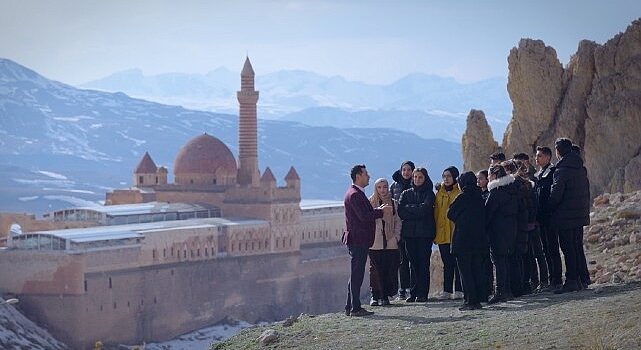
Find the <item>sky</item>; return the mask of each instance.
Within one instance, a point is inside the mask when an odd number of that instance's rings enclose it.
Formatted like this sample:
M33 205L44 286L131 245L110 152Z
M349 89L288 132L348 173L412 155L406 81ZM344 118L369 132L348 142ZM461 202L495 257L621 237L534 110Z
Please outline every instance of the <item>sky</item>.
M329 76L339 75L351 80L377 84L388 84L408 74L417 72L453 77L461 82L471 82L494 77L507 77L507 56L523 37L538 39L555 48L564 65L576 50L581 39L588 39L603 43L626 28L633 20L641 17L641 0L485 1L478 0L432 1L370 1L326 0L292 1L263 0L245 1L85 0L36 1L32 0L0 0L0 57L11 59L53 79L75 85L94 80L125 69L140 68L147 75L171 72L204 73L222 66L234 71L241 70L245 55L249 54L258 75L285 69L306 70Z

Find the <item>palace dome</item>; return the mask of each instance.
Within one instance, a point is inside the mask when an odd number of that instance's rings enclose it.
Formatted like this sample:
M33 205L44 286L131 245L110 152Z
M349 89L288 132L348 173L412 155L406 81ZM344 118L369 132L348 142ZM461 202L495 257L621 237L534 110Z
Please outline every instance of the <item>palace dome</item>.
M237 163L232 153L226 145L218 139L205 133L196 137L187 142L180 150L177 155L174 164L174 173L177 183L195 183L193 179L199 175L220 177L221 176L235 178L237 173ZM203 181L197 181L199 184Z

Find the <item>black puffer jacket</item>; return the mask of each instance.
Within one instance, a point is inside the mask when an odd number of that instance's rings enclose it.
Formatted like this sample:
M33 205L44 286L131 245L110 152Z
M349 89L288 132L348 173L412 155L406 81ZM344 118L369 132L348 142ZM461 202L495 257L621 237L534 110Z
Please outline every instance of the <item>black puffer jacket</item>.
M587 171L580 156L573 152L569 152L557 163L555 171L553 175L553 182L551 188L549 202L549 208L552 213L552 223L556 225L559 229L570 229L589 225L590 221L589 215L590 205L590 198L589 183L587 175Z
M518 189L519 203L519 210L517 222L518 231L517 229L516 247L517 251L524 255L527 251L529 224L534 224L536 217L536 207L534 201L532 186L530 181L518 176L515 176L515 181L513 184Z
M488 250L488 239L485 227L485 212L484 203L480 188L475 188L465 189L462 193L457 196L448 209L447 217L455 223L451 246L451 253L455 255L470 254L487 254Z
M402 176L400 170L396 170L393 175L392 178L394 182L390 187L390 192L393 199L398 202L400 198L401 193L406 190L412 187L411 182L411 178L406 180Z
M423 185L403 191L400 197L398 208L398 214L402 221L401 228L401 238L427 238L432 241L435 236L436 228L434 216L434 207L435 195L432 189L433 183L428 177Z
M535 188L537 203L537 221L547 225L549 222L551 213L549 207L549 202L550 190L552 185L555 166L550 163L535 174L537 179Z
M515 241L517 234L517 223L519 211L519 196L517 187L513 185L514 177L508 175L492 181L488 185L490 193L485 205L485 211L486 217L485 222L491 249L494 254L501 255L508 255L514 252L515 245Z

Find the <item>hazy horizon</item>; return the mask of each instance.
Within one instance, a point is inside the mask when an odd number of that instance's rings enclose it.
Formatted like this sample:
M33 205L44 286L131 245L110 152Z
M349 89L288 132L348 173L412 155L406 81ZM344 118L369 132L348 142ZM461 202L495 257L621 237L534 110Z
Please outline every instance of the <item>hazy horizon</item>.
M583 38L603 43L621 31L641 15L641 1L618 0L605 3L593 1L538 2L529 4L496 1L489 3L466 1L449 4L432 1L408 1L400 3L385 1L237 1L192 1L177 3L166 1L107 2L66 0L55 2L5 0L0 3L0 29L5 35L0 36L0 55L24 65L52 79L75 85L98 79L123 70L137 68L147 75L177 72L203 74L222 66L232 71L239 71L246 54L250 56L256 72L260 75L291 69L309 71L325 76L341 76L348 80L383 86L414 72L453 78L464 83L507 76L507 55L522 37L540 39L556 49L561 62L566 63Z

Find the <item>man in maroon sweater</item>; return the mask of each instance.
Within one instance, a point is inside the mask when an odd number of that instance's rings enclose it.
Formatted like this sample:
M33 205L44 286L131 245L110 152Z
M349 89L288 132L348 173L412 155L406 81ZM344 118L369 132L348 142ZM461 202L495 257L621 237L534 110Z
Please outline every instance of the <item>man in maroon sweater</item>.
M353 183L346 192L344 202L346 225L346 229L343 234L342 241L348 248L351 259L351 273L348 288L347 302L345 308L346 316L366 316L373 313L362 308L360 300L360 290L364 277L365 269L369 248L373 245L375 236L375 220L383 217L384 212L392 211L392 207L388 205L382 205L374 209L364 192L364 188L369 184L369 177L365 165L355 165L351 170L351 178Z

